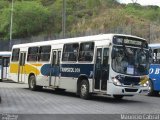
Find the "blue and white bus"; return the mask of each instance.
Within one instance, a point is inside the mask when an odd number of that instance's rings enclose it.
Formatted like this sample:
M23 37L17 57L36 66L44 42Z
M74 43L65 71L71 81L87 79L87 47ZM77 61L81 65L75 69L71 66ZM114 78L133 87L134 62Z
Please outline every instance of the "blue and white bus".
M0 81L1 81L8 78L8 70L9 62L11 54L11 52L7 51L1 51L0 54Z
M159 95L160 89L160 44L156 43L154 44L149 44L150 49L151 47L152 53L152 61L150 67L150 72L149 70L150 75L149 76L150 80L149 84L150 82L149 87L150 85L149 89L149 93L148 95L156 96Z
M73 92L78 94L81 98L88 99L91 94L96 94L107 95L112 96L119 99L125 96L131 96L142 93L148 91L148 86L145 84L148 79L149 60L148 49L148 45L146 40L142 38L134 36L119 34L103 34L97 35L83 37L71 38L56 40L47 41L14 45L12 49L12 54L10 66L10 78L17 82L28 83L31 90L35 90L40 89L43 87L49 87L55 89L62 89L69 92Z

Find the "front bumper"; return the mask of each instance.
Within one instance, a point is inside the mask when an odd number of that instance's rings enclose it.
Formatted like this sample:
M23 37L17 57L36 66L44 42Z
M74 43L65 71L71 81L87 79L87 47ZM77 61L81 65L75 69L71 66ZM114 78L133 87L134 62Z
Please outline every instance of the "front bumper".
M117 86L112 83L108 83L108 85L107 94L114 95L122 95L126 96L130 95L133 96L131 95L142 94L147 94L149 90L149 87L148 86L144 87L140 86Z

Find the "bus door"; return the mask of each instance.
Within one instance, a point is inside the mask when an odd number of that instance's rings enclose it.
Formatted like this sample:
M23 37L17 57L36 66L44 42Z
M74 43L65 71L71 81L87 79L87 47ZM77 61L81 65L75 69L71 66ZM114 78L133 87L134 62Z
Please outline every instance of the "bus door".
M2 60L2 67L1 71L2 69L1 78L2 80L5 79L9 78L8 77L8 71L9 59L11 58L7 57L3 57Z
M18 73L18 82L21 82L19 83L23 82L22 83L25 82L25 73L26 75L25 70L25 62L26 56L26 52L20 52L19 62Z
M109 58L109 48L105 48L101 47L102 48L97 48L96 53L97 53L96 56L95 71L95 76L94 80L95 78L94 87L95 89L100 91L103 90L101 91L106 91L107 89L107 82L109 78L109 66L108 62Z
M49 86L59 87L57 86L59 86L60 72L60 64L61 50L59 49L55 49L53 50L52 51L52 57L51 64L50 75Z

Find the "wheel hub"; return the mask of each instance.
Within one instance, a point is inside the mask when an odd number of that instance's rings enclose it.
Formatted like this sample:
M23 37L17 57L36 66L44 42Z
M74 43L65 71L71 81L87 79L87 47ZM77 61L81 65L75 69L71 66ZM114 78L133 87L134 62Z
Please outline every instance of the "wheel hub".
M81 88L81 93L83 97L86 93L87 91L87 86L86 85L82 85Z
M32 89L34 86L34 80L32 78L30 83L32 83L30 85Z

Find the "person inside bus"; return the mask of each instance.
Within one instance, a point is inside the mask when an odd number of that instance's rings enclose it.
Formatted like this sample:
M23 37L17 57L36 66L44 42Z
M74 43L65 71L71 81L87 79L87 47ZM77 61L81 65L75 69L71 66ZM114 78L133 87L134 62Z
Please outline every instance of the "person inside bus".
M133 73L134 60L133 56L134 58L134 54L133 51L130 50L130 48L125 48L125 50L121 51L123 50L119 51L121 58L118 59L122 59L118 62L120 63L120 68L122 73L134 74Z
M148 62L147 59L147 54L143 49L139 49L137 52L135 64L135 69L136 67L135 71L137 74L141 73L141 74L146 72L146 67L148 66L143 66Z
M76 44L73 45L73 49L72 49L70 54L69 52L69 61L76 61L77 60L78 52L78 47L80 47Z
M113 64L116 71L123 73L124 73L125 69L124 71L124 68L127 63L127 60L126 60L124 52L121 50L123 49L119 50L121 49L117 49L116 54L116 56L114 60L114 64Z

